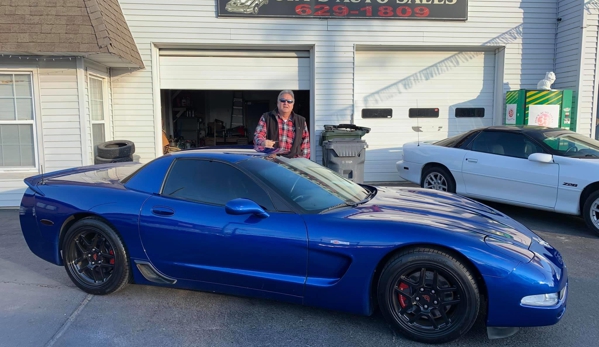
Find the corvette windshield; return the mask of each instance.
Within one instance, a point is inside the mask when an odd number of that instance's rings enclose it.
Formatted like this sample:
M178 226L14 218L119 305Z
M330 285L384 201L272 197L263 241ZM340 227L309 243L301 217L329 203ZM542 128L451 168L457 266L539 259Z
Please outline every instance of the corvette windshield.
M306 211L316 213L337 206L343 206L347 204L355 204L369 197L370 191L359 185L337 174L333 171L306 158L263 157L250 159L238 164L245 168L285 198L294 202Z
M599 141L597 141L573 132L559 132L555 131L553 132L545 132L538 135L542 138L539 139L552 149L556 155L579 158L599 159Z

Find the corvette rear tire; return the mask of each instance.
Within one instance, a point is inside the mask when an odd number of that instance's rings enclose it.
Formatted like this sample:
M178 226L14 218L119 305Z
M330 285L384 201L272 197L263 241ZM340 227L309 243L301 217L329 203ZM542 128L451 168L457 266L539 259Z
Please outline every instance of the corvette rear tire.
M129 281L130 273L129 258L124 243L118 234L104 222L96 218L91 217L78 220L66 233L62 245L64 265L68 275L75 285L87 293L98 295L103 295L115 292L125 287Z
M457 339L469 331L478 317L481 300L477 284L471 271L457 259L442 251L429 248L417 248L400 253L389 260L382 272L378 283L377 294L380 309L387 322L398 332L408 338L415 341L434 344L448 342Z
M421 187L424 188L455 193L456 189L455 183L453 177L449 171L444 168L440 166L433 166L428 168L424 171L422 176Z
M583 216L588 228L598 233L599 233L599 191L595 191L595 192L591 194L586 200L583 207Z

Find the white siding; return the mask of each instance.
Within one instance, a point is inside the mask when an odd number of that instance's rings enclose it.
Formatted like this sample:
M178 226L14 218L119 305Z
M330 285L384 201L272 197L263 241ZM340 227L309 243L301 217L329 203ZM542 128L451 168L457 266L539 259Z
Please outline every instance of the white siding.
M69 60L45 61L41 58L35 62L25 62L25 58L20 60L14 58L0 58L0 69L20 68L32 70L37 81L34 82L34 91L37 127L38 131L37 135L38 159L43 168L44 172L49 172L82 165L82 148L79 115L78 88L76 73L76 59ZM34 172L22 173L13 172L9 173L0 173L0 206L18 206L26 186L23 182L23 178L38 174ZM35 61L36 57L32 57L29 61Z
M134 141L136 149L136 154L140 156L140 162L146 162L156 157L155 142L155 131L161 131L161 124L154 124L152 84L152 78L150 67L141 71L133 72L125 68L118 68L112 69L113 111L114 138ZM146 64L150 64L150 44L140 45L140 52Z
M74 58L72 61L66 60L54 62L40 62L39 67L41 114L43 133L45 172L54 171L82 165L82 151L79 104L78 99L78 85L76 73L76 62Z
M580 50L582 30L580 29L583 19L583 12L581 0L558 0L558 17L562 20L557 24L556 47L556 66L555 71L557 79L553 86L556 89L577 89L579 80Z
M219 44L227 48L237 45L313 45L314 58L315 128L312 137L315 159L320 162L321 149L318 145L318 137L325 124L354 123L360 125L358 117L353 116L354 47L358 45L435 46L505 46L504 90L536 87L537 82L553 69L557 0L469 0L469 20L464 22L358 19L331 19L327 20L309 19L219 18L215 17L217 1L211 0L119 0L125 16L139 49L147 69L132 72L126 69L118 70L122 75L114 78L114 112L115 136L135 140L142 162L155 157L155 132L160 131L160 124L154 124L151 43L179 43L183 45ZM138 126L127 126L133 120Z
M597 77L597 51L599 39L598 31L599 27L599 1L586 1L584 11L584 26L583 39L581 51L580 84L579 84L577 132L587 136L594 137L597 113L597 107L596 103L597 97L597 88L598 82Z

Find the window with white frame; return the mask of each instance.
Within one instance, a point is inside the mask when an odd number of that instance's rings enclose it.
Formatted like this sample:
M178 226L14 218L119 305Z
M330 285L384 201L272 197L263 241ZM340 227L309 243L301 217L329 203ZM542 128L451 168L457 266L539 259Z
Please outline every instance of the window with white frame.
M89 89L90 111L92 126L92 140L94 150L98 144L106 141L107 125L105 110L104 80L99 78L89 76Z
M33 169L37 167L35 151L36 145L35 137L36 133L34 124L35 120L32 75L31 73L9 73L0 71L0 170L5 169Z

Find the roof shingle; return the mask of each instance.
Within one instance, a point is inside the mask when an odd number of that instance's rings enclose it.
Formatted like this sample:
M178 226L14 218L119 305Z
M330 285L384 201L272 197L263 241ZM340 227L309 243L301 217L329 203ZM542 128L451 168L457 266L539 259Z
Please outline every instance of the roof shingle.
M80 54L84 55L102 53L116 56L142 68L144 65L123 13L117 0L0 0L0 52L11 52L25 54Z

